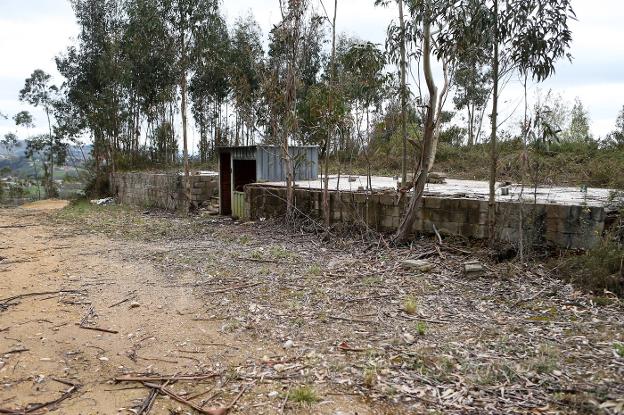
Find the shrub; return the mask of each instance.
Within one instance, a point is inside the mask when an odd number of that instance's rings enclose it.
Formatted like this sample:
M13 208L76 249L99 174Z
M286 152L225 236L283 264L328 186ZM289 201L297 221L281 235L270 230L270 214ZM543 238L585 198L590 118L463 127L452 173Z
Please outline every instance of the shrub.
M309 386L302 386L296 388L292 390L288 393L288 400L294 402L308 404L312 404L318 402L320 399L313 388Z
M564 278L577 285L589 291L600 293L607 290L619 296L624 296L624 250L621 242L616 239L613 235L607 235L599 245L583 254L578 256L562 259L560 266Z

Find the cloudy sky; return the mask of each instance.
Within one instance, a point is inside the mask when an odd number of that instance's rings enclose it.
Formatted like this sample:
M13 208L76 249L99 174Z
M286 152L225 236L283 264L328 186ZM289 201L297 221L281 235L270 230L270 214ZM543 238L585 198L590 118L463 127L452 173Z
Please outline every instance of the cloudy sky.
M624 104L624 5L621 0L572 0L579 20L572 24L574 43L571 51L574 57L573 63L560 62L555 76L543 84L531 88L530 95L534 95L539 87L543 91L551 90L571 103L576 97L580 98L591 114L593 135L602 136L612 130L618 112ZM68 0L0 0L0 55L3 59L0 65L0 112L10 115L24 109L33 110L16 99L25 79L35 68L41 68L55 76L55 81L60 84L62 80L55 68L54 57L66 47L77 33L77 26ZM339 0L338 21L338 30L378 43L383 44L387 25L395 16L396 10L373 7L374 0ZM278 0L225 0L222 6L229 22L233 21L237 16L251 12L266 33L280 18ZM504 105L502 117L506 118L523 98L519 83L512 81L503 94ZM15 129L10 121L0 121L0 136ZM34 111L39 126L44 124L41 114ZM332 10L333 1L326 1L326 5ZM25 132L19 131L23 139Z

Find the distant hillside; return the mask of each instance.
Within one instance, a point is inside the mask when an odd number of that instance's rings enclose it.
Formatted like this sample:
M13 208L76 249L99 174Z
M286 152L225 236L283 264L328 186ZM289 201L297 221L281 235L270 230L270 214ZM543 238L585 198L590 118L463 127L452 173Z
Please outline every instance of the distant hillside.
M25 178L41 174L41 166L38 162L36 167L32 161L25 156L26 145L25 141L20 141L14 146L10 148L0 143L0 170L7 168L11 169L10 175ZM90 145L83 146L82 151L80 147L74 145L70 146L66 164L65 166L59 166L58 170L59 176L55 173L55 178L62 177L68 172L83 167L84 163L83 152L85 157L89 160L91 149Z

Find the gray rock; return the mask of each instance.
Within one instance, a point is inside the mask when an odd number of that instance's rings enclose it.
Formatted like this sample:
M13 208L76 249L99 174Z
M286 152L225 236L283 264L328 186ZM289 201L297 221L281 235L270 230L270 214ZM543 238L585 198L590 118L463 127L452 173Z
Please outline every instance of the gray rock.
M465 277L472 278L476 278L481 277L485 275L485 267L478 261L470 261L463 264L463 272Z
M431 271L434 268L434 264L426 260L405 260L402 262L402 266L407 268L414 269L418 271L423 273Z

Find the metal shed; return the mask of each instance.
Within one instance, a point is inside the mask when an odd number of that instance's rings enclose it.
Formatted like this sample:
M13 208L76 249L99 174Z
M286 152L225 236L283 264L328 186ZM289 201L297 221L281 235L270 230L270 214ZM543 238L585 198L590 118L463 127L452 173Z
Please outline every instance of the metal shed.
M249 146L218 147L220 184L219 188L220 204L220 214L225 215L231 215L237 217L244 217L246 208L244 200L244 186L251 183L285 181L286 174L280 148L276 146L264 145ZM293 160L295 181L300 180L314 180L318 178L318 146L290 146L289 152Z

